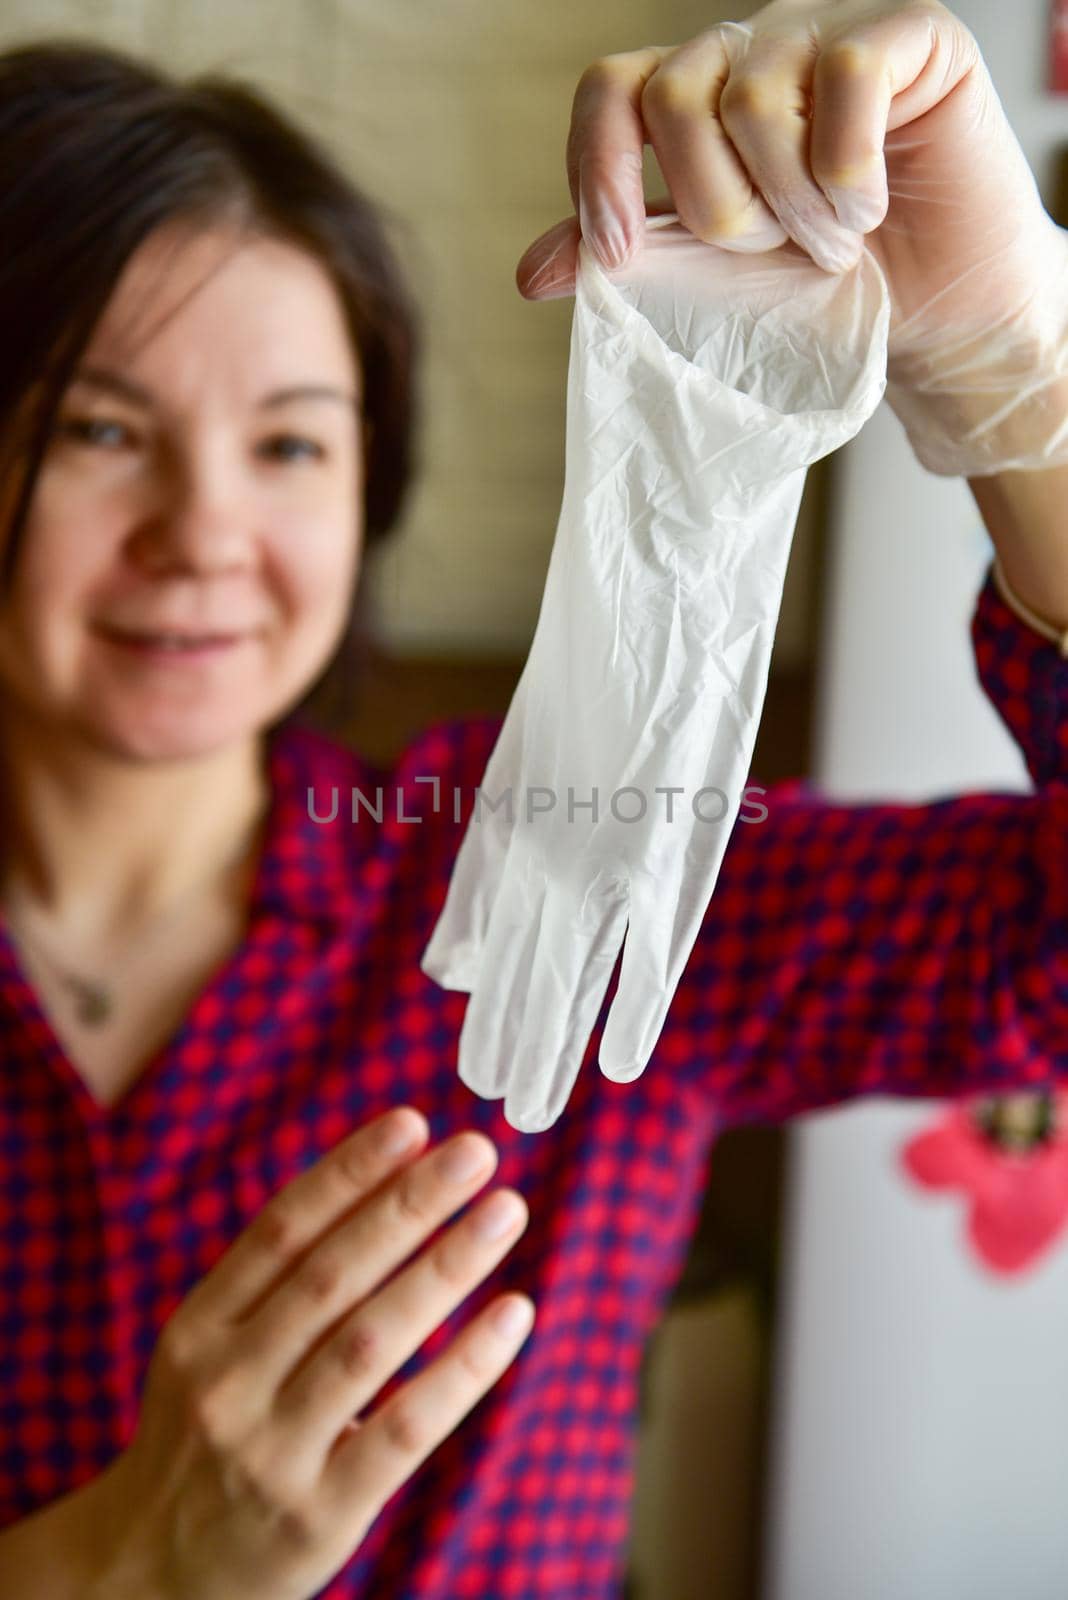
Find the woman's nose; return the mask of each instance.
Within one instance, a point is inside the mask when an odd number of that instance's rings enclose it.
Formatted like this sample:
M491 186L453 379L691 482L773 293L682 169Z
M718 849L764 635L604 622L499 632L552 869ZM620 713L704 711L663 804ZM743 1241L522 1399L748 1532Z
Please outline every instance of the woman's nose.
M251 558L256 538L252 498L242 487L236 473L217 462L211 465L188 463L167 471L153 496L151 507L139 521L130 540L130 555L149 570L180 569L202 571L225 570L246 565Z

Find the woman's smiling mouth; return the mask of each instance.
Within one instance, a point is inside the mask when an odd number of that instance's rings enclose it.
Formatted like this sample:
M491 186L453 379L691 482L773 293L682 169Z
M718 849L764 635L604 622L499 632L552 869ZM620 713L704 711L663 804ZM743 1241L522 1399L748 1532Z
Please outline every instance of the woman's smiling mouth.
M250 632L223 634L218 633L188 634L173 632L154 632L120 629L101 624L96 631L105 641L145 660L171 662L192 662L217 658L257 635Z

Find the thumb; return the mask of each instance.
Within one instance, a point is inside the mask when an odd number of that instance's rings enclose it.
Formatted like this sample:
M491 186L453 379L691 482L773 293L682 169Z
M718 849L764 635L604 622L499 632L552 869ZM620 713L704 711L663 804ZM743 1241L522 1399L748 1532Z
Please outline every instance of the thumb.
M521 257L516 270L517 287L524 298L535 300L563 297L574 293L580 227L578 219L573 216L558 223L534 240ZM669 194L646 201L646 213L649 217L676 211L675 203ZM641 248L640 239L634 254Z
M516 284L523 298L534 300L563 297L574 293L580 230L578 219L573 216L557 224L538 237L525 251L516 268Z

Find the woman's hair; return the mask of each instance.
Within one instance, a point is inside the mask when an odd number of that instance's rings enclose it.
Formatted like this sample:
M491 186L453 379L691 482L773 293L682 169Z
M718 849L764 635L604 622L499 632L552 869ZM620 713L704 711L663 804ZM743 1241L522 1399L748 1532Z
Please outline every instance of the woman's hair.
M415 311L377 210L318 144L241 81L211 72L181 83L155 66L114 50L74 40L31 44L0 54L0 432L6 473L18 468L2 499L13 507L1 537L0 589L9 586L31 499L62 395L129 258L154 229L167 222L226 223L291 242L319 260L337 288L362 375L363 408L368 430L364 484L364 539L379 542L396 523L412 468L418 326Z

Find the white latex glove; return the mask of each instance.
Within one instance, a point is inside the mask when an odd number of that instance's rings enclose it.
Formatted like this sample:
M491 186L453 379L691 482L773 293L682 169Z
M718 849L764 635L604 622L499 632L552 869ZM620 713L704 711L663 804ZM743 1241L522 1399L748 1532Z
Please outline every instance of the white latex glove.
M883 270L891 300L887 396L922 463L937 473L972 477L1068 463L1068 235L1050 220L971 31L937 0L776 0L742 22L720 24L677 47L655 47L604 58L585 72L576 93L567 155L572 194L587 240L615 262L640 245L643 227L642 143L652 144L680 217L695 235L733 251L770 250L792 238L829 272L843 269L864 242ZM519 265L520 288L533 299L571 291L579 223L570 219L534 242Z
M583 248L577 290L568 385L566 487L531 653L481 785L491 803L510 790L514 809L473 814L459 852L443 910L420 965L444 987L472 990L460 1039L459 1077L481 1097L505 1097L504 1116L522 1132L546 1129L564 1108L626 934L621 974L600 1047L600 1068L615 1081L632 1081L648 1062L709 902L743 793L761 710L787 560L806 468L859 431L883 394L889 306L882 274L870 256L842 276L827 276L796 248L740 259L696 240L672 219L658 218L632 265L610 278Z

